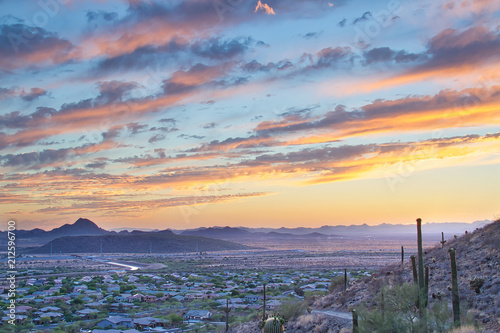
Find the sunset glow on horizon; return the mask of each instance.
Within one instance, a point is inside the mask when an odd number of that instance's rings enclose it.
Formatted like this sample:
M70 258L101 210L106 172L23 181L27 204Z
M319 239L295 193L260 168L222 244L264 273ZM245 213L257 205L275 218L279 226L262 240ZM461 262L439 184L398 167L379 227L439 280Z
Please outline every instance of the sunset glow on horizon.
M185 229L205 226L286 227L394 223L413 223L418 216L425 222L467 222L500 218L500 2L491 0L390 1L250 1L204 0L162 1L147 0L77 1L49 0L25 2L0 0L0 198L2 220L16 220L19 229L41 228L47 230L86 217L106 229L120 228Z

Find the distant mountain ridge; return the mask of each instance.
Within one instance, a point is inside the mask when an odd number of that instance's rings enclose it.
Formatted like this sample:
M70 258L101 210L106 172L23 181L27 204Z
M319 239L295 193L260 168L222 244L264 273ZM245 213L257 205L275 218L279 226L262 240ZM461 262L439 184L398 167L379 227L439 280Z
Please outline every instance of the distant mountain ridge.
M184 230L171 230L176 234L187 236L194 236L235 241L239 239L269 239L273 238L306 240L311 239L329 239L337 237L376 237L380 238L393 236L394 237L415 237L415 225L385 224L370 226L366 224L360 225L354 225L324 226L316 228L305 227L291 228L271 228L225 227L206 227ZM71 236L131 235L166 234L172 233L169 229L163 230L154 229L146 230L133 230L109 231L99 227L96 223L86 218L80 218L74 223L61 226L48 231L37 228L30 230L16 230L16 237L23 241L20 246L33 245L40 245L60 237ZM459 234L479 228L491 222L486 220L469 223L424 223L422 227L424 234L433 234L435 238L442 232L448 235L453 234Z
M354 225L324 226L316 228L299 227L297 228L259 228L237 227L218 227L202 228L183 230L173 230L175 233L185 235L192 235L222 239L235 239L236 237L246 239L258 237L262 238L299 239L303 240L320 238L329 239L338 237L357 238L361 238L372 237L381 239L399 237L415 237L415 225L391 224L385 224L370 226L366 224L358 225ZM430 236L435 239L439 238L443 231L447 236L455 234L461 234L467 231L472 231L492 222L488 220L484 220L471 223L424 223L422 227L423 233Z
M378 225L370 226L366 224L358 225L352 225L324 226L316 228L299 227L297 228L288 228L284 227L278 228L257 228L237 227L243 230L254 232L268 232L273 231L281 233L304 234L313 233L315 232L328 235L339 235L346 236L354 234L366 235L387 234L387 233L394 234L415 234L415 224L390 224L384 223ZM448 233L463 233L466 231L471 231L484 226L492 222L489 220L482 220L471 223L454 222L438 223L423 223L422 228L423 233L439 233L443 232Z
M101 253L145 253L179 253L202 252L254 249L252 247L232 242L201 237L185 236L177 235L169 231L165 231L158 233L115 234L110 234L98 236L66 236L55 239L48 243L35 249L31 249L29 253L37 254L42 253Z
M232 240L239 239L243 240L256 239L260 238L261 239L300 239L302 240L323 238L324 239L330 239L337 236L322 234L317 232L313 232L305 234L286 233L274 231L268 232L251 232L242 228L227 227L218 227L202 228L195 230L187 230L180 233L181 235L185 235L205 237L220 239L228 239Z

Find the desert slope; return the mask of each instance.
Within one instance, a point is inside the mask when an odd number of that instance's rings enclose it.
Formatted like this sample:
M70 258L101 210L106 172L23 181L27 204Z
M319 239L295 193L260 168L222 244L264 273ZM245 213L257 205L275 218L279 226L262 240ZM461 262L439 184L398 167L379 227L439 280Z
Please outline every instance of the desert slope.
M490 224L448 241L443 247L438 242L435 247L425 249L424 256L424 263L429 265L430 270L429 291L429 307L440 299L446 301L451 308L451 270L448 250L452 247L456 249L459 289L461 301L467 308L468 315L488 333L500 332L500 219ZM309 305L313 314L305 314L287 323L287 333L302 333L306 332L323 333L330 333L342 331L349 332L348 328L352 326L352 321L317 313L348 313L353 309L357 309L364 303L369 307L374 305L377 294L383 286L389 286L413 281L410 259L406 257L404 264L392 265L385 268L362 280L351 281L347 291L337 291L316 299ZM254 333L261 332L256 328L257 323L248 323L232 329L231 332L241 332ZM485 279L479 294L471 288L470 283L475 278Z

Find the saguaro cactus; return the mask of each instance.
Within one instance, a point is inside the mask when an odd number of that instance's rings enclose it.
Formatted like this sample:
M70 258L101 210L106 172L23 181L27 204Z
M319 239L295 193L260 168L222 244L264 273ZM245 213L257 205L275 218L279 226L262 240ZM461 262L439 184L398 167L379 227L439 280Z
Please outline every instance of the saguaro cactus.
M454 321L454 325L458 327L460 326L460 302L458 286L458 278L456 260L456 252L454 248L449 249L451 267L452 287L452 304Z
M429 266L427 265L425 265L425 273L424 290L425 297L424 301L424 303L426 307L428 303L429 285Z
M423 296L424 287L425 289L424 276L424 269L423 256L422 235L421 224L422 220L419 218L415 221L417 221L417 229L418 261L418 282L421 296L422 294Z
M264 282L263 287L263 316L262 320L265 321L266 319L266 285Z
M418 274L419 296L419 300L418 304L419 308L422 307L426 307L428 302L428 293L426 293L426 289L424 273L423 253L422 236L422 231L421 224L422 220L419 218L416 220L417 224L417 234L418 256Z
M413 275L413 279L414 283L418 285L418 279L416 263L416 259L414 255L411 255L410 259L411 259Z
M347 288L347 271L348 270L344 269L344 292Z
M441 232L442 236L442 239L440 243L441 243L443 249L445 242L446 244L446 240L444 238L444 232Z
M225 307L224 311L226 314L226 332L229 331L229 313L231 310L228 305L228 300L226 300L226 309Z
M354 309L353 308L352 313L353 329L353 333L359 333L358 315L357 311Z
M284 320L280 317L272 317L268 319L265 322L262 332L265 333L281 333L285 332L284 325Z
M404 248L405 247L401 246L401 264L403 267L404 263Z

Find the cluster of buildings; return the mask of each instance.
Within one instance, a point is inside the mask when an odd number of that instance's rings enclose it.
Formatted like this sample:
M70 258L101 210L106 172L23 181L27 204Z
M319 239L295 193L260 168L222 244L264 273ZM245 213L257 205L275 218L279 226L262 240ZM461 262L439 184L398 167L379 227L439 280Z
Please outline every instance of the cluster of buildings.
M298 284L303 291L327 291L332 275L317 272L303 273L271 273L243 272L239 273L227 272L201 274L187 273L161 274L150 274L135 272L116 272L108 275L83 276L76 278L38 278L34 277L21 281L17 289L16 324L21 325L32 324L45 326L62 322L83 322L93 326L93 333L104 331L113 333L112 330L130 333L155 330L159 332L173 332L175 325L192 323L221 321L226 305L237 311L262 311L263 301L263 285L266 284L268 292L266 311L276 310L283 302L292 298L301 298L293 291ZM152 303L160 305L167 304L164 308L182 318L181 322L157 317L148 310L146 305ZM9 300L4 286L0 286L0 302L7 305ZM8 322L3 317L2 326Z

